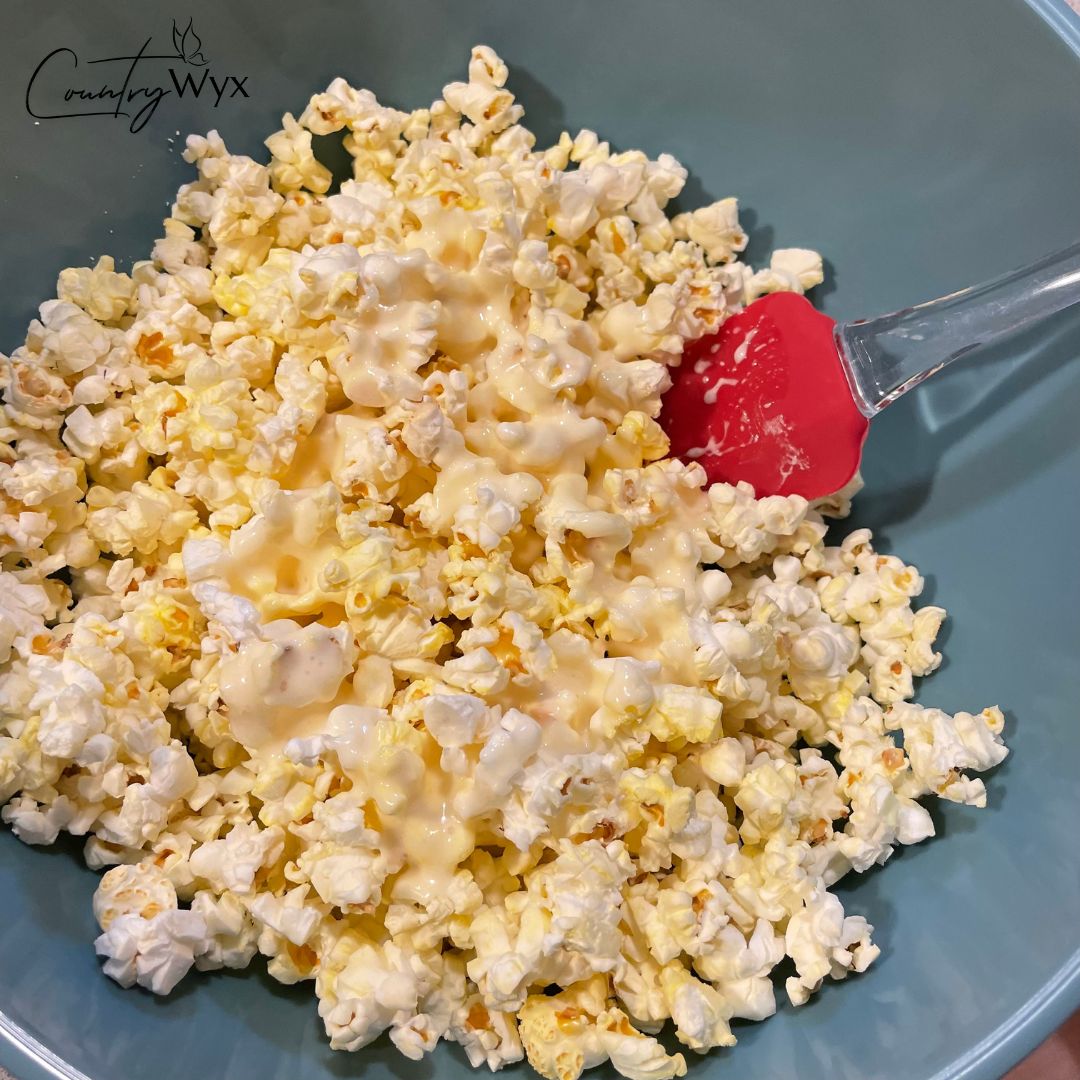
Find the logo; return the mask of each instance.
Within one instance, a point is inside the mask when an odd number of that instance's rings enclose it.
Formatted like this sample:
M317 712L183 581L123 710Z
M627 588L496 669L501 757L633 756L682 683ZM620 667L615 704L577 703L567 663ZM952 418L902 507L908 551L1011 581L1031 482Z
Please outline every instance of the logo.
M97 116L124 117L132 134L142 130L167 96L213 99L214 109L224 100L240 97L248 98L247 76L215 74L203 51L203 45L190 18L182 31L173 19L171 40L174 52L151 53L153 38L149 37L134 55L112 56L81 61L75 50L65 47L54 49L37 64L26 87L25 103L28 113L39 120Z

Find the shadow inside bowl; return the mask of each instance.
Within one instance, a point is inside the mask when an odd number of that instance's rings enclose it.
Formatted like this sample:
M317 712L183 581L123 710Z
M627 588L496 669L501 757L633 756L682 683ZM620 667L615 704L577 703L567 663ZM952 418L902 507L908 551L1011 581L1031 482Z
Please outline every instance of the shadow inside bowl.
M984 499L996 498L1075 449L1075 418L1080 392L1080 310L1073 308L957 363L891 405L872 426L864 468L865 489L856 500L853 520L887 537L889 528L927 511L932 522L941 511L927 504L945 459L976 427L993 425L999 413L1049 378L1062 383L1052 402L1035 416L1001 426L991 449L995 468L989 476L984 453L949 465L957 474L951 479L958 498L951 501L950 512L958 514ZM877 452L881 445L904 448L902 455Z

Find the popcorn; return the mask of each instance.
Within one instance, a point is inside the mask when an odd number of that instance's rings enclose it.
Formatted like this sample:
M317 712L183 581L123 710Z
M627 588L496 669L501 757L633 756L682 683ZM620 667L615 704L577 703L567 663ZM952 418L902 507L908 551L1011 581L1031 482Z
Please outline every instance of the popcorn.
M94 916L103 931L107 931L114 920L123 915L137 915L148 921L160 912L175 909L177 905L176 890L167 877L152 862L130 865L119 865L103 876L95 893L93 902Z
M13 647L18 639L28 639L45 630L44 618L49 614L51 606L47 595L41 585L22 582L13 574L0 570L0 661L5 663L10 659Z
M116 492L101 486L95 486L87 492L87 523L89 534L103 549L125 557L135 551L142 555L150 555L161 545L169 546L179 543L198 524L198 514L182 496L171 490L138 481L130 491Z
M671 220L676 235L682 239L688 239L702 247L708 259L715 263L729 263L735 254L744 250L749 239L739 226L737 199L728 198L689 213L679 215Z
M160 913L148 920L136 915L123 915L114 920L109 929L95 940L95 951L104 959L103 970L123 987L138 984L157 994L168 994L192 967L205 935L205 925L198 915L189 911L172 910Z
M236 825L225 837L204 844L193 852L189 861L192 872L198 878L206 881L218 892L230 891L240 894L251 894L256 873L265 865L280 857L284 841L281 830L276 827L261 829L254 823Z
M56 370L64 375L78 374L93 366L107 353L110 347L110 336L96 321L74 304L58 300L41 304L40 313L42 324L46 331L42 343L43 351L55 365Z
M907 702L899 702L885 715L886 730L902 730L904 737L904 750L911 768L910 794L932 791L949 800L979 806L986 805L985 788L981 780L964 777L960 770L986 771L1003 761L1008 752L1001 739L1004 719L1000 709L990 708L977 715L961 712L952 717L938 709L929 709Z
M10 826L17 837L29 845L48 845L54 843L61 832L73 822L77 815L77 806L65 796L61 796L44 808L34 799L25 795L13 799L5 805L0 813L4 822Z
M377 904L381 898L380 887L391 869L390 861L376 851L366 851L356 846L321 844L312 847L302 855L298 863L298 870L307 876L319 898L325 903L347 909L354 908L359 909L370 903Z
M303 188L319 194L325 193L330 186L332 177L329 170L315 158L312 148L312 133L302 127L291 114L286 114L283 119L284 129L264 141L274 160L270 166L271 180L276 191L284 193Z
M718 1046L732 1046L736 1041L728 1023L733 1011L724 996L709 984L694 978L683 966L669 963L662 970L660 979L679 1041L699 1054Z
M750 277L747 288L748 300L766 293L788 291L800 293L824 281L822 258L815 252L803 249L781 249L773 252L769 268L757 272Z
M788 1000L803 1004L825 981L863 971L878 955L866 919L847 914L829 887L934 834L924 795L981 807L988 797L978 776L1005 758L1000 710L952 714L910 703L915 681L937 668L942 608L913 606L925 583L916 569L876 550L866 529L826 547L824 514L846 515L860 479L812 506L798 496L757 499L748 484L707 484L699 464L674 461L656 415L684 348L767 291L805 291L823 280L820 255L781 248L758 273L737 261L747 242L733 197L669 217L688 174L671 156L615 151L587 128L537 150L498 55L481 45L432 107L402 113L338 78L267 139L269 165L230 152L217 132L189 138L184 155L198 176L180 190L151 258L122 275L110 259L64 271L19 348L0 360L0 798L3 821L31 845L84 835L87 865L105 872L93 901L104 971L118 982L168 994L190 969L245 968L258 952L281 983L312 982L332 1047L355 1051L384 1034L414 1061L448 1039L493 1071L525 1057L543 1077L567 1080L602 1062L637 1080L684 1076L687 1062L662 1044L664 1024L695 1054L735 1044L732 1019L763 1020L775 1011L774 969L789 957ZM341 132L354 174L335 194L313 137Z
M279 897L266 893L256 896L248 906L251 915L261 924L280 934L295 946L304 946L315 931L324 914L318 908L305 902L309 891L307 887L302 886L291 890Z
M156 748L151 753L149 759L150 770L149 785L153 797L165 804L170 804L188 795L196 785L198 778L198 773L195 765L185 748L178 742L174 742L169 745Z
M421 995L435 982L435 973L416 954L411 954L392 943L380 948L373 945L343 938L337 942L317 980L320 1003L319 1009L333 1048L355 1050L371 1042L394 1023L397 1016L415 1015ZM340 961L336 958L343 953L348 957Z
M506 1065L521 1060L524 1055L518 1034L517 1022L513 1014L502 1012L492 1012L485 1007L478 995L474 995L460 1007L446 1037L462 1046L474 1068L485 1065L494 1072Z
M579 985L553 997L532 996L521 1010L520 1026L522 1042L530 1063L539 1074L549 1080L577 1080L583 1071L609 1060L619 1074L637 1080L662 1080L686 1075L685 1059L679 1054L668 1056L658 1041L636 1030L619 1008L605 1008L603 999L590 1001L588 989Z
M881 951L868 940L873 928L860 916L845 916L839 899L826 893L814 897L805 908L791 916L786 932L786 951L794 961L799 974L786 980L786 989L793 1004L804 1003L827 975L842 979L849 970L863 972Z
M124 792L121 807L101 814L96 832L101 840L126 847L139 848L158 837L167 823L169 808L157 799L151 787L145 783L130 783Z
M240 969L247 967L257 951L257 927L238 897L229 892L216 897L212 892L204 890L196 893L191 901L191 912L201 917L206 927L206 939L195 960L195 965L199 971L216 970L221 968Z
M605 847L599 840L590 840L574 846L567 841L561 842L558 856L546 871L538 872L533 879L546 893L546 906L550 906L551 916L549 934L556 935L561 949L580 954L588 968L597 971L609 971L615 966L619 942L617 923L619 915L618 899L622 886L633 872L633 864L624 846L617 841Z
M101 323L115 323L126 314L133 300L134 287L132 279L126 274L115 272L115 262L111 256L102 256L93 268L71 268L63 270L59 276L57 288L59 299L78 305L93 319Z

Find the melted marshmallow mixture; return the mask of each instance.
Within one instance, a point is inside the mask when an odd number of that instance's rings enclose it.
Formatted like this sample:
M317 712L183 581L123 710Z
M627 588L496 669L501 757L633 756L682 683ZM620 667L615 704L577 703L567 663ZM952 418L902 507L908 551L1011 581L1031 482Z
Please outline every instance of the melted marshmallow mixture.
M672 157L613 151L588 130L538 151L492 50L476 48L467 73L428 109L400 113L338 78L268 140L270 166L228 152L216 132L186 144L199 177L181 189L151 259L119 274L110 260L64 272L22 347L3 359L0 465L0 792L4 821L28 844L51 844L62 830L84 838L87 863L105 870L94 901L106 974L166 994L192 969L243 968L261 953L280 982L310 981L332 1046L354 1051L386 1032L405 1056L418 1058L446 1038L492 1069L526 1056L541 1076L569 1080L606 1059L624 1076L653 1080L684 1074L686 1059L655 1037L668 1019L684 1049L733 1045L732 1018L764 1019L775 1010L773 967L790 957L787 997L802 1004L824 981L864 970L878 954L865 918L845 912L830 886L935 831L920 796L984 805L980 772L1003 760L1000 711L950 714L910 703L914 678L934 671L941 608L911 606L924 584L916 569L874 551L866 530L828 548L821 512L846 512L845 492L821 506L706 482L699 465L671 460L655 415L682 348L766 291L807 289L822 279L816 254L789 248L756 274L736 260L745 243L733 199L669 217L687 173ZM354 172L337 193L312 150L312 135L342 135Z

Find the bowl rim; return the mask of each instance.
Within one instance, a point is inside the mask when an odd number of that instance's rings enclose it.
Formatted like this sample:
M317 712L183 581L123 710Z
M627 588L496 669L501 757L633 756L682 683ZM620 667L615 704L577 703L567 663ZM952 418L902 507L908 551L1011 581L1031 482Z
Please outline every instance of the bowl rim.
M1080 1005L1080 953L1080 948L1068 957L1055 974L1017 1011L961 1057L938 1072L929 1080L998 1080L1052 1034ZM96 1080L62 1059L0 1009L0 1069L14 1070L11 1080ZM1080 5L1075 9L1068 0L1023 0L1080 60Z

